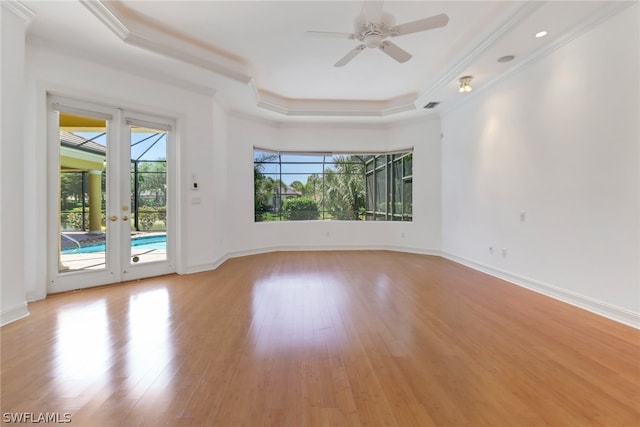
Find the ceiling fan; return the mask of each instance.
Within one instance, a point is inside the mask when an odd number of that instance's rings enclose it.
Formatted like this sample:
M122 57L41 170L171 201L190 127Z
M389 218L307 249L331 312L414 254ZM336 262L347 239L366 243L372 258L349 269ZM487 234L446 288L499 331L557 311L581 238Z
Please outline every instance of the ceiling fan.
M347 64L366 48L377 48L398 62L403 64L413 56L386 38L395 37L438 28L446 26L450 20L446 14L440 14L399 25L393 25L393 17L382 10L383 1L364 1L361 13L356 19L355 25L356 29L354 33L308 31L304 34L309 37L338 38L360 40L360 44L350 51L333 66L341 67Z

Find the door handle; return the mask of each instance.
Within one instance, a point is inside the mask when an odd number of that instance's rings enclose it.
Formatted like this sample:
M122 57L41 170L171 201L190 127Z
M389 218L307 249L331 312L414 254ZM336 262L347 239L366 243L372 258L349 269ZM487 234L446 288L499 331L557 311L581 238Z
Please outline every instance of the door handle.
M122 217L123 222L124 221L127 221L128 219L128 215L127 217L126 215Z
M117 220L117 216L113 215L108 218L112 221L116 221Z

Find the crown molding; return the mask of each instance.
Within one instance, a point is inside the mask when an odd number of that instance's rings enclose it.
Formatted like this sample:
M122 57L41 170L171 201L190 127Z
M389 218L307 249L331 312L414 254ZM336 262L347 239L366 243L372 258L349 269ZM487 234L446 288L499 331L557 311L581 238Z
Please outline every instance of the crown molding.
M394 119L390 121L381 121L371 117L362 117L360 121L351 119L345 121L332 117L316 117L314 121L302 121L280 120L262 117L254 114L236 110L229 110L226 117L242 120L276 129L304 129L313 130L325 126L331 126L332 129L361 129L365 127L368 129L391 130L407 126L423 124L439 120L439 115L430 110L428 111L415 111L415 114L410 117L405 117Z
M37 36L28 35L26 40L29 45L35 48L61 55L81 61L89 61L94 64L113 70L144 78L156 82L166 84L172 87L188 91L200 95L215 97L219 101L220 96L216 90L212 87L189 80L184 79L154 70L143 69L138 65L128 63L121 61L112 61L100 54L93 51L85 50L79 51L76 47L72 48Z
M128 37L130 32L127 27L105 3L95 0L79 0L80 3L86 8L114 33L121 39L124 40Z
M476 97L517 73L525 69L532 64L561 48L594 29L599 25L630 7L639 3L635 2L625 2L611 2L584 21L562 34L551 43L543 46L532 53L500 74L484 83L483 85L458 101L444 106L441 111L442 118L466 104Z
M526 18L544 5L547 1L529 1L515 7L501 25L483 38L476 46L467 51L446 68L445 72L428 88L419 94L410 94L390 99L375 100L313 99L289 98L258 87L243 60L187 37L137 15L118 3L104 0L79 0L87 9L124 42L196 66L247 85L252 92L255 104L259 108L289 117L386 117L405 112L420 110L434 95L452 82L487 50L493 46ZM600 21L637 2L613 2L601 13L572 30L570 35L525 58L462 100L443 106L443 113L450 111L502 79L539 57L548 54L594 26ZM16 0L9 0L8 3L21 4Z
M253 90L257 106L272 111L288 116L317 116L382 117L416 109L414 102L416 94L409 94L387 100L347 100L307 99L287 98L271 92L257 88L252 80L250 84Z
M416 94L410 94L386 100L344 100L298 99L288 98L256 87L254 80L240 61L225 56L193 41L181 37L138 17L113 3L102 0L80 0L81 4L85 7L119 38L129 44L206 69L215 73L249 85L254 95L256 106L285 116L366 117L384 117L416 109Z
M37 14L18 0L1 0L0 3L3 8L11 12L23 20L28 25Z
M509 17L504 24L500 25L496 30L492 32L470 51L464 53L458 61L451 66L445 67L448 71L441 76L433 85L421 93L415 101L416 107L424 105L431 100L432 96L458 77L470 65L482 54L491 47L526 18L546 3L545 1L532 1L526 2L513 13Z
M196 43L176 34L170 34L162 28L154 25L145 20L139 19L133 14L124 12L114 3L101 0L79 0L86 8L123 41L132 45L146 49L159 54L189 63L245 84L250 82L252 78L248 73L245 66L235 59Z

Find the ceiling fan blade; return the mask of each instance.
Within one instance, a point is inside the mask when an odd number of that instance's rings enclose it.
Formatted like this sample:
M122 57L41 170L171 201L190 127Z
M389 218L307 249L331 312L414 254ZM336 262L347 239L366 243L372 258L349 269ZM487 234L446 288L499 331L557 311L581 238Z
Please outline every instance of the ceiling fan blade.
M351 39L355 39L355 34L349 33L333 32L311 31L306 31L305 34L306 37L327 38L334 38Z
M393 27L391 31L391 36L398 36L429 30L446 26L449 21L449 17L445 14L439 14L426 18L410 22Z
M403 63L407 61L413 56L393 43L388 41L384 41L377 47L382 51L398 62Z
M365 49L365 46L366 45L362 44L357 46L346 54L346 55L335 64L333 65L336 67L341 67L345 65L358 55L361 51Z
M383 1L378 0L374 1L364 1L363 10L363 14L367 23L371 22L372 23L380 23L382 20L383 5Z

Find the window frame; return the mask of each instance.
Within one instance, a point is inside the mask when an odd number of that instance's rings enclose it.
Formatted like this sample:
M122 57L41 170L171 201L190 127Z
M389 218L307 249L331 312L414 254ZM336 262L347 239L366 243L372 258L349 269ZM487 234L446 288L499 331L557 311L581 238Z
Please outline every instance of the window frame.
M287 198L303 196L292 196L288 191L291 187L283 181L283 177L295 175L306 175L308 184L311 176L319 176L322 193L314 192L312 198L318 202L318 220L413 221L412 209L413 178L412 173L413 147L405 149L386 152L321 152L276 150L253 146L254 172L254 222L296 221L285 217L282 207ZM359 158L358 162L340 162L340 164L357 165L362 168L363 200L364 210L359 210L355 219L332 218L334 212L329 209L327 195L327 177L334 173L351 176L351 173L337 172L331 170L330 165L335 163L336 156L344 156L350 159ZM271 179L275 184L271 198L267 199L272 204L266 204L259 209L259 198L264 199L266 192L259 193L257 186L258 175ZM321 165L321 172L295 172L288 167L302 165ZM369 176L373 176L373 205L376 209L371 209L369 195ZM307 161L294 158L303 156L316 157L315 161ZM378 202L380 190L385 196L381 206ZM276 166L265 172L260 171L266 165ZM378 183L379 176L384 176L383 183ZM396 177L396 168L399 168L400 176ZM409 184L409 194L407 194L407 184ZM270 219L264 220L268 213Z

